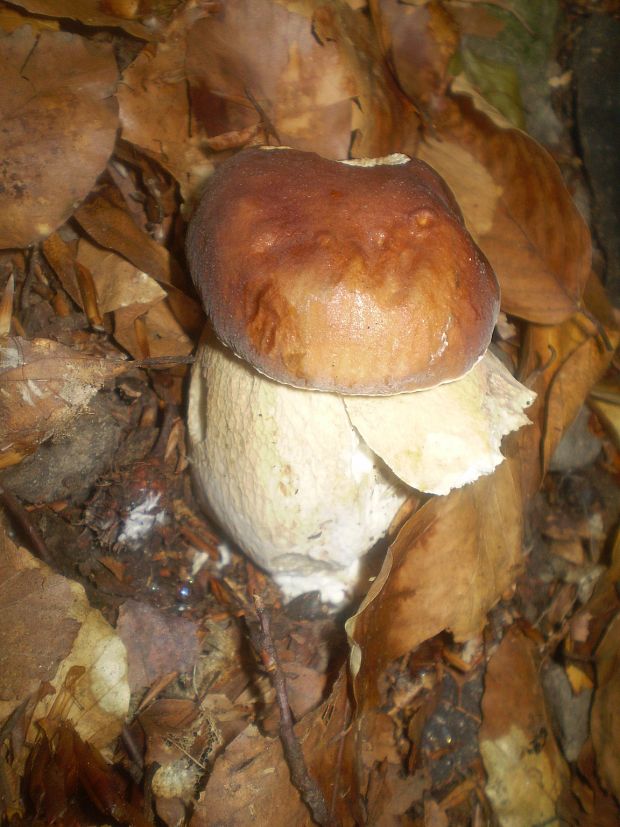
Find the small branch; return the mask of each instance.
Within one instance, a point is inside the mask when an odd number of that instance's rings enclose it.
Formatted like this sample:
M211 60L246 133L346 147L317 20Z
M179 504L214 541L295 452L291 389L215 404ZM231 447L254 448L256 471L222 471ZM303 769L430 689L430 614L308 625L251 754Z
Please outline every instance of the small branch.
M300 743L294 730L294 724L288 698L285 676L278 659L274 642L271 634L269 614L264 607L260 596L254 594L255 611L259 622L260 630L256 635L256 645L263 664L270 676L275 692L280 714L280 737L293 784L299 792L303 800L308 807L315 822L323 827L329 827L331 820L322 791L308 773Z

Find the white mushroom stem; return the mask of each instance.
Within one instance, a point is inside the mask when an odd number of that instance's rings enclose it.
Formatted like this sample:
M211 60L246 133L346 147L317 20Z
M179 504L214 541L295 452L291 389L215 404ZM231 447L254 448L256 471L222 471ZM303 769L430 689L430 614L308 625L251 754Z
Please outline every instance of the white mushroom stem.
M189 403L189 430L194 474L212 513L242 550L273 575L288 599L317 588L326 602L338 603L348 596L357 579L360 559L384 534L412 488L442 494L492 471L503 458L499 450L502 437L530 421L523 412L535 395L518 383L490 353L464 378L431 390L388 397L355 397L295 389L264 377L222 347L211 342L201 346L193 372Z

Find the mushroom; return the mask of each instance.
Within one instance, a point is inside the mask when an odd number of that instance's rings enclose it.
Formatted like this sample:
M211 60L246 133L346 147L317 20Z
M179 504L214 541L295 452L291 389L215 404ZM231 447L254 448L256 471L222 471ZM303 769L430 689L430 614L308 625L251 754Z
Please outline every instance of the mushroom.
M273 575L287 599L317 588L326 602L339 603L349 596L358 576L360 559L384 534L413 489L440 495L492 471L502 460L501 439L529 421L523 411L534 398L488 349L499 308L499 287L491 267L466 230L458 205L446 184L426 163L402 155L338 162L289 148L255 148L242 151L221 165L209 180L188 231L187 250L191 271L212 325L199 348L190 385L188 424L193 473L207 507L242 550Z

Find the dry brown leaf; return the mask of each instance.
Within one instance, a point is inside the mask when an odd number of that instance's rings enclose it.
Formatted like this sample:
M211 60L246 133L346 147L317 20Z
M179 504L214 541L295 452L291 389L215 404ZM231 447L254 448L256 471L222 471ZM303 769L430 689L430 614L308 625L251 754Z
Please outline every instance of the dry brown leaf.
M279 739L265 738L254 725L250 725L231 743L223 755L217 760L204 792L200 797L190 827L204 827L205 823L225 824L229 827L244 827L250 823L267 824L273 827L309 827L313 824L309 813L291 782L288 767L284 759Z
M90 607L82 586L56 574L9 539L4 525L0 525L0 582L2 614L1 620L0 721L4 721L25 697L35 694L44 681L50 683L55 691L38 700L32 716L31 743L34 738L36 721L49 715L72 722L81 736L99 748L108 745L118 736L129 707L126 651L120 639L98 611Z
M433 166L445 179L454 192L464 214L467 226L494 268L501 285L503 310L533 322L544 324L557 324L565 320L579 308L583 288L589 276L591 251L589 232L563 183L559 170L550 155L530 137L516 129L502 128L476 106L471 97L459 96L447 102L443 117L437 121L433 135L426 135L417 155Z
M213 166L217 151L237 149L248 143L283 143L341 159L351 155L380 155L399 150L413 152L417 143L418 120L413 108L397 88L381 58L375 36L365 16L339 1L325 5L316 0L290 4L266 0L231 0L214 8L204 17L190 4L179 11L165 32L161 43L143 50L125 72L118 93L124 138L145 150L178 180L185 201L195 198ZM192 94L187 99L187 81Z
M140 313L144 313L146 308L164 299L166 294L155 280L123 258L112 252L104 250L81 238L78 244L76 260L91 271L96 287L98 303L102 313L112 312L135 305L141 305Z
M141 51L125 71L117 92L123 138L141 148L153 158L179 182L182 196L186 201L197 192L213 169L213 163L203 144L205 137L192 128L190 104L187 93L186 61L187 33L198 17L206 12L194 3L181 5L161 35L157 44L151 44Z
M604 374L613 356L613 350L607 347L601 335L603 330L613 348L620 342L620 335L611 306L598 279L592 274L586 286L583 298L584 307L594 321L582 314L577 314L555 327L532 325L528 327L524 341L522 367L523 377L531 379L532 386L538 395L537 401L527 413L536 426L519 436L524 451L525 445L540 440L540 468L530 489L531 494L547 470L552 456L564 433L580 410L590 390Z
M400 86L410 98L425 109L433 110L436 103L443 97L450 79L448 66L459 46L459 31L453 18L443 5L435 0L419 5L400 2L396 0L370 0L369 4L375 26L380 34L383 50L398 79Z
M43 17L35 17L34 15L26 14L16 8L0 7L0 29L5 32L12 32L25 25L31 26L34 30L39 31L47 30L54 31L58 31L60 27L58 21Z
M397 151L413 153L417 142L417 116L393 81L382 58L376 36L365 15L336 0L326 5L318 0L289 3L270 0L232 0L210 16L197 22L188 37L188 71L192 92L193 115L203 131L210 136L259 125L263 142L278 143L315 152L329 158L374 157Z
M195 337L199 336L204 326L204 313L198 302L185 293L186 279L180 267L166 248L159 244L138 227L124 205L120 195L114 188L110 187L93 196L76 211L75 217L82 227L97 244L122 256L130 262L139 270L155 279L166 291L169 303L175 318L187 333Z
M25 247L48 236L71 215L76 205L86 196L105 167L113 149L119 122L112 94L117 80L117 71L112 44L94 42L66 32L44 32L37 34L28 26L0 39L2 43L0 107L4 113L0 133L0 248Z
M110 11L114 8L111 2L103 3L98 0L14 0L14 4L26 9L29 13L55 18L75 20L88 26L107 27L118 27L135 37L144 40L154 39L153 31L140 23L119 14L107 13L101 9L106 8Z
M45 339L26 340L18 337L0 339L0 468L13 465L35 449L40 442L63 430L73 418L86 407L92 396L107 382L127 370L128 363L119 358L118 360L98 358Z
M27 697L34 694L42 682L52 680L61 662L70 652L80 627L72 607L80 599L71 582L39 563L23 549L17 547L9 537L4 524L0 525L0 722L4 722L15 708Z
M597 681L591 718L592 739L596 755L597 771L603 786L620 800L620 613L617 612L609 624L595 654ZM598 583L592 598L587 608L594 609L598 606L609 611L610 606L617 609L618 599L618 586L620 582L620 533L616 538L612 554L612 565Z
M96 289L99 307L102 313L114 312L114 339L136 359L188 355L193 348L193 344L177 320L169 305L169 297L156 281L115 253L106 251L81 239L78 246L77 261L91 273ZM138 321L143 326L143 331L136 330Z
M487 775L486 793L503 827L531 827L545 823L556 823L558 802L569 781L568 767L553 736L551 721L547 712L539 679L539 665L534 643L514 627L507 632L499 647L490 659L485 678L485 691L482 702L483 721L480 731L480 748Z
M75 218L92 239L101 246L116 252L156 280L166 284L171 282L174 264L168 250L152 239L149 235L139 228L126 208L121 196L114 187L108 187L93 194L75 213Z
M378 683L388 663L445 629L451 630L457 640L465 640L479 633L486 621L486 614L514 580L521 560L522 516L519 462L514 458L504 462L493 474L448 495L430 500L405 523L388 552L381 571L356 615L347 622L347 630L352 642L351 662L358 704L366 710L380 703Z
M133 693L137 693L154 683L164 675L174 671L183 672L191 670L200 653L197 625L188 619L177 617L169 617L156 608L133 600L127 600L120 609L117 630L127 649L129 658L129 684Z
M254 726L250 726L235 739L217 760L204 791L200 797L191 823L192 827L201 827L205 824L225 824L229 827L246 827L248 823L268 824L272 827L310 827L314 822L290 780L289 770L284 759L280 740L263 737ZM349 780L353 777L346 747L341 757L341 739L347 728L347 702L346 677L343 671L336 682L329 698L317 709L299 722L295 729L300 739L309 771L323 791L328 808L336 787L334 823L349 827L354 823L351 813L355 805Z

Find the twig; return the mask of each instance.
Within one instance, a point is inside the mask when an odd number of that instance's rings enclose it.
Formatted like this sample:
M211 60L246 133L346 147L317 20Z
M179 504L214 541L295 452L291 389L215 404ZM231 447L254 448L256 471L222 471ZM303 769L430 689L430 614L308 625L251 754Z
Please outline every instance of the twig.
M260 630L256 635L257 648L264 666L270 676L275 692L280 714L280 737L293 784L308 807L315 822L323 827L328 827L332 822L321 790L309 774L300 744L294 729L293 719L288 699L285 676L278 659L274 642L271 633L269 615L265 608L259 595L254 593L253 597Z
M27 512L14 496L0 485L0 504L2 504L23 532L31 547L31 551L40 559L50 566L54 567L54 560L40 534L33 524Z
M278 133L272 122L249 88L245 86L244 91L247 98L258 114L265 132L265 136L268 140L271 137L275 138L278 145L281 145L281 141Z

